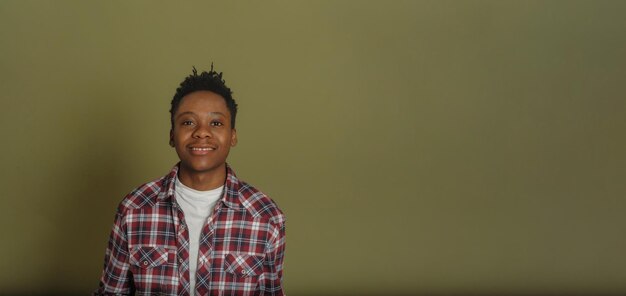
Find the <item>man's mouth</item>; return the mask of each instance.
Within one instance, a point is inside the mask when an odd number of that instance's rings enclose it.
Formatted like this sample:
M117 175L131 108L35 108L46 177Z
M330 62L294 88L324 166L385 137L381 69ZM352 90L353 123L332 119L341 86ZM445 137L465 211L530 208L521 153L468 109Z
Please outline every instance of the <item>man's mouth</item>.
M201 147L195 146L191 146L188 148L190 151L191 155L202 156L207 155L211 153L217 149L217 147L213 146L199 146Z
M200 148L196 147L192 147L191 150L193 151L197 151L201 152L212 151L216 149L212 147L204 147Z

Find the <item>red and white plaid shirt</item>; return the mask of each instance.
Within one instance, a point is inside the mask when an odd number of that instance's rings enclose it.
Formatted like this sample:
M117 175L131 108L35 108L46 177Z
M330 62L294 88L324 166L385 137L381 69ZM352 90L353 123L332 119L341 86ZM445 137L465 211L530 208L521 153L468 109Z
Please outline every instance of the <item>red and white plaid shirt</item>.
M271 199L253 187L238 179L228 164L223 197L219 200L201 233L196 276L196 295L283 295L282 283L283 257L285 245L285 216ZM155 181L144 184L125 197L118 208L105 256L104 268L99 287L93 295L190 295L189 270L189 237L182 209L177 205L174 195L175 180L178 170L177 164L169 174Z

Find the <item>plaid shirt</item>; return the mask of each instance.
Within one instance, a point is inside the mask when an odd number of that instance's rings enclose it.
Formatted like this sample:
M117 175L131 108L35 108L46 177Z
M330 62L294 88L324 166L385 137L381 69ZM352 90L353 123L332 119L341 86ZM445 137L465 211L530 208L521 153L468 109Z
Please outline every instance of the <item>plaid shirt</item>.
M201 233L196 276L196 295L283 295L282 285L283 256L285 245L285 217L275 203L266 195L237 178L232 169L228 165L223 197L219 200ZM99 287L93 295L190 295L189 270L189 237L182 209L177 204L174 197L175 180L178 170L177 164L169 174L157 180L140 186L123 199L118 208L105 255L104 267Z

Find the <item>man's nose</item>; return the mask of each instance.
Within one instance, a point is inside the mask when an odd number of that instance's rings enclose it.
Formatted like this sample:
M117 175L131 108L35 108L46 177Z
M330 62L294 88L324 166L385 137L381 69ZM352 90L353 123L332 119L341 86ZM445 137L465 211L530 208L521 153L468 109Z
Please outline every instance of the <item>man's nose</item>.
M194 132L193 137L198 138L211 138L212 136L211 130L209 126L208 125L200 124L202 125L198 125Z

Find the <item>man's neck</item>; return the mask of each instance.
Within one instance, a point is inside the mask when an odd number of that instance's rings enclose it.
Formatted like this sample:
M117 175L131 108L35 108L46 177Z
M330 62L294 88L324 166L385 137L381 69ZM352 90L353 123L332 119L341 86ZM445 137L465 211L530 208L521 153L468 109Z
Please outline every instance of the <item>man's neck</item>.
M186 186L199 191L206 191L214 189L224 185L226 176L226 170L225 165L217 168L213 170L205 172L199 172L190 170L185 168L181 166L179 169L178 176L179 180Z

